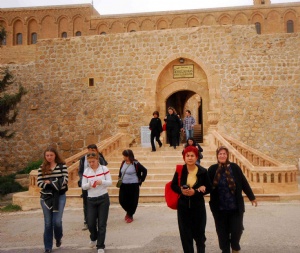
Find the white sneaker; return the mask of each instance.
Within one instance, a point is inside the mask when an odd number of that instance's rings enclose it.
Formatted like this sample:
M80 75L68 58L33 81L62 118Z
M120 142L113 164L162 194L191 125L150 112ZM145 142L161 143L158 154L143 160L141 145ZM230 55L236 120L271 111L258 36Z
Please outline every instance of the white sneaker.
M105 253L104 249L98 249L97 253Z
M97 241L90 241L89 246L91 247L89 248L93 248L96 247Z

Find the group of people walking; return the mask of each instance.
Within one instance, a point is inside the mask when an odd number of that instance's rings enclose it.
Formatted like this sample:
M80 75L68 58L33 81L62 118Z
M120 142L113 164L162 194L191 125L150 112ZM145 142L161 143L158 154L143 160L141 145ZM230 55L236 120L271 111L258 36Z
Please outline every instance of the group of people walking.
M255 207L257 202L250 186L240 167L236 164L229 161L229 151L225 146L218 147L216 153L217 163L206 169L200 165L203 149L193 138L193 126L195 122L191 118L190 112L187 111L184 125L187 137L187 141L182 152L184 163L180 176L175 172L172 182L172 190L179 194L177 213L178 227L184 253L194 253L194 242L198 253L205 253L205 242L206 212L204 195L210 194L209 204L214 220L220 248L223 253L240 252L240 240L243 230L243 217L245 210L244 200L242 195L243 191ZM80 179L78 183L82 190L84 221L83 230L90 230L90 247L96 247L98 253L105 253L105 241L110 202L107 188L112 185L112 178L105 159L94 143L87 147L87 154L80 159L78 174ZM61 247L63 234L62 218L66 200L66 192L68 188L68 171L65 163L55 148L51 147L44 150L44 160L38 171L37 185L41 188L41 197L40 202L44 216L44 253L52 252L54 238L56 247ZM139 199L140 187L147 177L147 169L136 159L131 149L127 149L122 152L123 160L120 166L118 178L122 180L119 191L119 203L125 212L124 221L129 224L133 222ZM178 117L171 108L165 120L167 124L167 128L170 132L170 145L176 148L177 142L175 135L179 125ZM154 139L162 146L159 137L162 130L162 125L156 110L149 125L151 132L151 144L154 144ZM155 145L152 145L152 151L155 151Z

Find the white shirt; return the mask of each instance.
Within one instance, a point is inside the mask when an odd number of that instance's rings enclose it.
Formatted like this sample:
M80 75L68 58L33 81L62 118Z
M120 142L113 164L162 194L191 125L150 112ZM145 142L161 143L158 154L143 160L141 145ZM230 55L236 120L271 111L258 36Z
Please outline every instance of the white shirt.
M82 189L88 191L88 197L98 197L102 195L107 193L107 187L112 185L112 180L111 175L107 167L99 164L98 168L97 168L96 172L91 168L90 167L86 168L83 174L82 181ZM99 180L102 180L102 185L97 185L94 189L92 186L94 182Z

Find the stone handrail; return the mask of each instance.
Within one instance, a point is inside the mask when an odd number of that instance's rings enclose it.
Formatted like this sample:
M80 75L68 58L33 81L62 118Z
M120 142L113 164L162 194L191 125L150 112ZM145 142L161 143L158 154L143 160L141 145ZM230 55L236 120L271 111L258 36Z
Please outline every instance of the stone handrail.
M103 153L104 157L108 155L116 149L123 147L125 147L130 143L126 140L127 138L126 134L119 133L115 135L104 140L97 144L98 150ZM69 188L72 188L77 187L78 177L79 159L87 153L87 149L84 150L66 159L66 164L68 168L69 186ZM29 193L32 195L36 195L38 194L40 190L38 186L37 185L37 177L38 175L37 170L33 170L30 174L30 178Z
M239 165L250 183L252 187L256 187L258 192L263 194L286 193L298 192L297 173L297 166L284 164L250 147L243 143L238 141L227 135L222 133L222 134L214 130L211 133L213 137L214 143L217 147L222 146L226 146L230 152L229 156L229 160Z

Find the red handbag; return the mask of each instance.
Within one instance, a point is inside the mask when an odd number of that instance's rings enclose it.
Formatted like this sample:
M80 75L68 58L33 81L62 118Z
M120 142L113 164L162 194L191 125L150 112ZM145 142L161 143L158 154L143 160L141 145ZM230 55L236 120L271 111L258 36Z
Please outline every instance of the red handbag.
M164 132L165 130L166 132L166 123L164 123L162 127Z
M181 195L173 191L171 187L172 181L169 181L165 186L165 200L167 204L168 207L172 209L177 210L178 202L178 200L180 196ZM178 175L178 184L180 187L180 182L183 165L176 165L176 171Z

